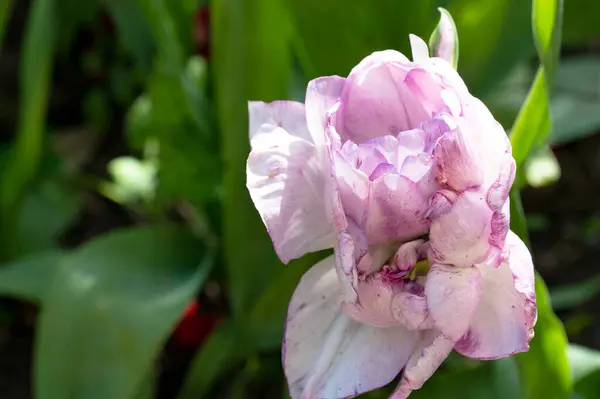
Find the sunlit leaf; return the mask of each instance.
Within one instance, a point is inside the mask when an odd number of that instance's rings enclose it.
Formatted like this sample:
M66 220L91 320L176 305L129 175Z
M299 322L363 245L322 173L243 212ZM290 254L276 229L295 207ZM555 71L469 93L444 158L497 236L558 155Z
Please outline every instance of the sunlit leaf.
M165 340L187 304L200 287L210 269L211 261L204 252L201 244L189 232L173 227L156 227L124 230L103 236L90 242L62 259L59 270L45 296L43 312L39 323L36 343L35 378L36 399L70 398L132 398L144 380Z

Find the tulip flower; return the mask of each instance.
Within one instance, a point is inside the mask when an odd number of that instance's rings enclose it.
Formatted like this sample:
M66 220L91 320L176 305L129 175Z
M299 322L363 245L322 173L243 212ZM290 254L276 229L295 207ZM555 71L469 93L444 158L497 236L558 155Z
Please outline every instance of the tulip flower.
M458 39L452 19L445 11L434 35L432 56L423 40L411 34L412 60L393 50L376 52L364 59L345 78L334 76L318 78L309 83L304 104L288 101L249 103L251 151L247 165L247 187L283 263L313 251L334 247L334 254L312 267L301 280L289 304L283 347L284 367L292 399L331 399L352 397L385 385L400 375L400 383L391 398L404 398L423 385L453 349L473 359L497 359L528 350L536 318L533 264L527 247L509 228L509 191L515 176L515 164L505 132L482 102L470 94L456 69Z

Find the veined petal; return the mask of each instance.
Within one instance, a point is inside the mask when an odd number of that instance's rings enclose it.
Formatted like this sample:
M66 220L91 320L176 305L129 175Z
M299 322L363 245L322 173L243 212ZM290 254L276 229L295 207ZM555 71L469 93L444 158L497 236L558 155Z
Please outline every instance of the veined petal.
M306 118L308 126L313 142L320 146L327 142L325 131L329 112L334 104L339 100L346 81L346 79L338 76L328 76L315 79L309 82L307 89L305 101L306 107Z
M404 399L408 397L412 391L421 388L425 382L429 379L447 357L453 348L454 342L445 337L436 329L421 331L419 343L408 362L405 369L399 385L395 392L390 397L390 399Z
M392 241L406 241L417 237L425 233L429 226L429 222L424 218L428 207L428 200L423 197L416 184L403 175L387 174L372 182L370 186L369 204L366 227L367 235L370 244L374 244Z
M472 317L476 309L482 293L482 278L478 268L474 266L469 268L458 268L453 266L439 265L432 265L427 277L425 288L425 296L427 300L427 306L436 327L448 338L454 341L458 341L468 329Z
M402 54L393 51L375 52L363 60L359 65L354 68L346 81L340 101L340 107L336 113L336 129L343 141L351 140L359 144L374 138L386 135L395 135L402 131L415 128L430 117L408 86L404 82L406 75L411 68L411 63Z
M443 59L453 66L456 70L459 56L459 44L456 26L450 13L446 10L442 8L437 8L441 14L439 22L431 37L429 42L433 56Z
M336 236L335 218L341 211L336 186L330 171L329 159L322 153L326 149L317 147L310 141L302 104L290 102L281 102L269 104L255 102L250 104L250 127L256 130L250 131L252 150L247 161L247 185L252 199L270 235L277 253L284 264L309 252L333 247Z
M416 335L402 327L382 328L364 325L354 321L341 310L343 294L336 275L333 258L331 257L320 262L305 274L298 286L290 303L284 339L283 361L292 399L308 399L319 398L334 399L352 397L385 385L395 378L407 361L413 351L416 341Z
M537 316L534 282L534 271L531 256L526 246L511 230L507 235L506 244L507 256L502 264L496 268L484 264L479 266L483 281L483 293L468 331L457 344L455 348L459 353L472 358L481 359L495 359L504 357L528 350Z
M492 210L488 207L485 195L477 191L466 191L457 198L449 212L443 213L432 221L430 231L431 257L435 263L450 264L457 266L470 266L483 261L489 253L491 228Z
M484 181L484 175L481 166L480 158L476 153L476 148L471 148L470 144L459 128L447 133L440 138L434 151L437 165L437 178L439 183L448 186L457 192L461 192L469 188L480 186Z

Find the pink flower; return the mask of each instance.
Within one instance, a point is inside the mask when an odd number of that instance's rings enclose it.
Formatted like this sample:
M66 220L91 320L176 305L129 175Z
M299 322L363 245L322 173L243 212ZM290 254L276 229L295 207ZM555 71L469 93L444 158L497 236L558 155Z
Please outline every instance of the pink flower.
M532 260L526 247L509 229L508 193L515 177L515 165L506 134L481 101L472 96L448 60L456 61L456 34L448 14L440 22L435 53L445 58L429 57L426 43L411 34L413 61L392 50L373 53L356 66L347 78L325 77L310 81L304 104L295 102L249 103L251 148L247 169L247 186L283 263L309 252L333 247L335 254L312 267L301 280L290 303L283 348L284 367L293 399L347 398L386 385L402 372L402 379L392 398L405 398L430 377L452 350L476 359L495 359L528 350L536 318Z

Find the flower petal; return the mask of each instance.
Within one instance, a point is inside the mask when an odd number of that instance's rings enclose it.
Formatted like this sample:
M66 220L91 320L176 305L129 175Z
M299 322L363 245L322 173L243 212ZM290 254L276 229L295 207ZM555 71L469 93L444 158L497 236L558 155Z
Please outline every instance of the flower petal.
M427 300L427 307L436 326L447 338L458 341L467 330L482 293L482 279L478 268L474 266L469 268L460 268L444 265L433 265L428 273L425 288L425 296Z
M483 170L481 167L480 157L476 155L476 149L472 147L459 128L447 133L440 138L434 151L437 165L437 179L440 184L444 184L456 191L461 192L469 188L478 186L482 184L484 180Z
M408 362L405 369L399 385L395 392L390 397L390 399L404 399L408 397L412 391L421 388L425 382L429 379L447 357L453 348L454 342L441 334L436 329L421 332L420 341Z
M309 130L313 138L313 142L318 145L323 145L326 141L326 137L325 130L329 112L334 104L338 101L344 87L346 79L338 76L328 76L315 79L309 82L307 89L305 101L306 109L306 118Z
M424 217L428 207L428 200L424 199L416 184L404 176L392 174L387 174L372 182L370 188L370 192L366 231L370 245L392 241L405 241L416 238L427 231L429 223Z
M329 161L320 151L324 150L316 147L310 142L302 104L290 102L281 102L268 104L256 102L250 104L250 128L255 129L250 132L252 148L247 164L247 185L252 199L270 235L277 253L284 264L309 252L333 247L336 236L335 220L337 213L341 212L335 184L331 175Z
M488 207L485 196L477 191L466 191L457 198L449 212L440 215L432 221L430 231L431 255L432 259L435 263L450 264L457 266L470 266L483 261L489 253L490 242L492 210Z
M407 73L411 68L411 64L402 54L391 51L374 53L366 58L357 66L353 69L346 81L340 101L340 107L336 113L335 126L343 141L350 139L359 144L374 138L386 135L394 135L402 131L414 128L430 117L413 93L404 81Z
M341 310L343 294L336 275L333 258L329 257L316 265L304 275L297 288L290 303L284 339L283 361L292 399L324 398L333 399L350 397L383 386L395 378L407 361L413 351L416 341L416 334L401 327L381 328L361 324L354 321Z
M459 56L459 43L457 29L453 19L449 12L442 8L438 8L438 10L441 14L439 22L430 39L430 45L433 56L443 59L453 66L456 70Z
M471 358L482 359L495 359L504 357L528 350L537 316L535 299L534 272L531 256L525 244L512 231L507 234L506 245L508 256L502 264L496 268L484 264L479 266L483 279L483 294L475 313L468 331L457 344L455 349L460 353Z

